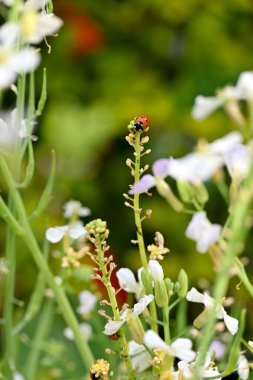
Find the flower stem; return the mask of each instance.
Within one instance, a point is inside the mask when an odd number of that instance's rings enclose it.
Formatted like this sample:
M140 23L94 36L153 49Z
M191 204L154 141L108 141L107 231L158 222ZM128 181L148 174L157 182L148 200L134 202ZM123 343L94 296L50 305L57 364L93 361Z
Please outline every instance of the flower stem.
M110 302L115 320L120 322L120 314L115 294L115 290L111 283L110 278L110 274L107 269L106 263L104 261L104 251L101 244L99 244L98 249L98 263L100 268L102 272L103 282L106 287ZM125 335L123 327L119 330L120 334L119 340L122 348L122 356L126 364L128 375L129 380L134 380L135 378L129 354L128 345Z
M170 342L170 335L169 318L169 308L170 307L166 306L162 308L163 319L164 327L164 335L165 341L168 345Z
M142 224L140 212L139 198L140 196L137 191L134 195L134 209L135 223L137 231L137 237L140 256L142 264L146 277L150 277L148 270L148 265L145 247L143 235ZM134 179L136 184L140 180L140 172L141 146L140 144L141 132L136 132L134 148L135 150L135 174ZM151 328L157 332L158 330L157 324L153 320L157 320L157 316L156 307L154 302L152 302L149 307L151 316ZM148 295L153 293L151 281L147 285L147 289Z
M79 325L63 289L55 283L54 277L49 268L35 238L27 217L23 203L19 192L16 187L8 167L4 159L0 156L0 166L5 179L8 185L10 192L12 195L13 205L14 205L20 220L20 223L23 228L25 233L21 236L31 253L38 268L43 274L47 283L53 291L56 299L62 311L62 313L67 323L74 333L76 344L78 348L84 364L88 370L94 359L92 353L86 341L81 337Z

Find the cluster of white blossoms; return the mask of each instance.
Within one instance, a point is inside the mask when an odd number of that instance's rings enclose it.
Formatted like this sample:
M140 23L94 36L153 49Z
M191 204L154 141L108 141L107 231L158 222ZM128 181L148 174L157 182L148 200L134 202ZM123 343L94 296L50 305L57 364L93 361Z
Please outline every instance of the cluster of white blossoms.
M63 24L62 20L53 14L47 12L47 0L27 0L24 4L20 5L18 10L18 19L15 21L9 21L2 25L0 29L0 88L5 88L15 83L16 79L19 74L28 73L34 71L37 67L40 61L40 54L37 48L32 46L38 44L47 37L55 34ZM7 2L7 5L12 5L12 2Z

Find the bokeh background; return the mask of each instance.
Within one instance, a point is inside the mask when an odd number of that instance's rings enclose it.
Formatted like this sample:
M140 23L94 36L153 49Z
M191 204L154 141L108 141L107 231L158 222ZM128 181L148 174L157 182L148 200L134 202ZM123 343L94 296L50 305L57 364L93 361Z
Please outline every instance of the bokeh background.
M55 149L57 160L57 172L53 195L46 214L35 221L33 227L42 241L46 227L63 224L62 204L71 199L79 200L92 210L92 217L106 219L110 229L110 245L119 265L136 269L141 265L135 248L129 241L135 237L132 211L123 205L124 201L122 194L127 191L132 179L124 161L133 154L125 139L128 122L140 113L148 114L151 120L149 135L152 153L143 160L150 164L159 158L184 155L192 149L199 137L204 137L210 140L220 137L235 128L221 110L201 123L192 120L191 111L194 99L198 94L212 95L217 88L229 83L234 84L240 72L253 69L253 4L251 0L207 1L200 0L170 1L157 0L121 1L114 0L72 1L54 0L55 13L64 19L64 25L57 38L50 38L51 54L43 47L43 61L36 75L38 86L41 81L43 66L47 67L48 79L48 98L45 112L39 120L36 132L40 139L34 144L37 163L35 179L24 196L30 210L34 207L46 182L50 165L50 150ZM166 258L164 266L167 275L175 280L182 266L189 275L191 285L197 285L198 280L205 279L204 284L213 278L212 263L207 255L201 255L196 252L194 243L183 237L189 218L175 213L154 191L152 198L143 196L143 208L152 208L153 215L144 225L146 241L150 245L157 230L165 236L166 245L171 251ZM37 270L24 249L18 260L17 298L26 300L33 288ZM211 195L207 207L211 221L223 224L226 217L226 209L218 192L213 185L207 185ZM235 295L250 307L253 306L241 287ZM4 100L10 105L12 99L11 95ZM248 248L249 254L252 241L249 237Z

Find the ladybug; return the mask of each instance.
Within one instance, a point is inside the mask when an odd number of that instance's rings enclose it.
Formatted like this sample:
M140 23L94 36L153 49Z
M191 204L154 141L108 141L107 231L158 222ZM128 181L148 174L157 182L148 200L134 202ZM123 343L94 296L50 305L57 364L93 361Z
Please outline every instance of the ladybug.
M108 336L111 340L117 341L120 337L119 333L117 332L113 334Z
M137 131L141 131L145 129L149 126L150 122L150 120L148 116L144 114L139 116L134 119L134 126L136 130Z

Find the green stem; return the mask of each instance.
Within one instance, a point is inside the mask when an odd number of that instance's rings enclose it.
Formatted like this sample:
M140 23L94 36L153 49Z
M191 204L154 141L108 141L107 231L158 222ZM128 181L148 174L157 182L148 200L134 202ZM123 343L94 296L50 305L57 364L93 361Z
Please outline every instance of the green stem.
M240 279L246 289L251 296L253 297L253 286L250 281L248 277L244 267L240 260L236 257L235 256L235 261L237 266L239 270L237 274L237 275Z
M88 370L94 359L89 347L86 341L82 339L82 335L80 333L80 328L75 316L64 291L61 287L56 284L54 277L49 268L35 238L27 217L22 200L13 180L7 165L4 159L0 156L0 166L3 174L8 185L9 189L12 194L13 204L14 204L20 219L20 222L25 232L22 238L29 249L38 268L43 274L47 283L53 291L56 299L62 311L62 313L67 323L74 333L76 344L78 348L84 364Z
M221 269L217 276L214 287L214 299L219 305L222 299L226 294L229 282L228 272L243 243L246 235L245 231L250 227L246 223L252 201L253 164L252 166L249 175L240 191L240 196L234 208L231 223L231 233L226 252L224 254L223 263L221 263ZM209 318L203 333L203 337L199 346L199 355L197 359L193 378L198 379L199 377L199 369L204 362L207 351L214 333L214 325L216 317L216 309L214 306L210 313Z
M106 264L104 261L104 252L101 244L99 244L98 249L98 263L101 270L103 278L103 282L106 287L110 302L115 320L120 322L120 314L115 294L115 290L111 283L110 279L110 275L107 269ZM126 364L127 368L128 375L130 380L134 380L135 378L129 354L128 345L125 335L123 327L121 327L119 337L120 344L122 348L122 356Z
M140 256L142 264L146 277L150 279L148 268L148 263L147 259L145 246L144 242L142 226L140 211L139 199L140 195L137 191L134 195L134 209L135 223L137 231L137 237ZM141 148L140 144L141 132L136 132L134 148L135 150L135 175L134 180L136 184L140 180L140 168ZM158 327L154 320L157 320L157 314L156 307L153 301L149 306L151 318L151 328L156 332L158 331ZM148 294L152 294L153 292L151 283L151 279L147 285L147 290Z
M40 317L38 323L36 327L36 331L32 342L32 346L26 360L25 367L24 365L25 371L25 376L27 380L31 380L35 379L37 367L40 355L40 352L43 341L45 341L50 330L53 315L53 311L54 299L48 299L45 304Z
M165 342L168 344L170 344L170 335L169 318L169 308L170 307L166 306L162 308L163 319L164 327L164 334Z

